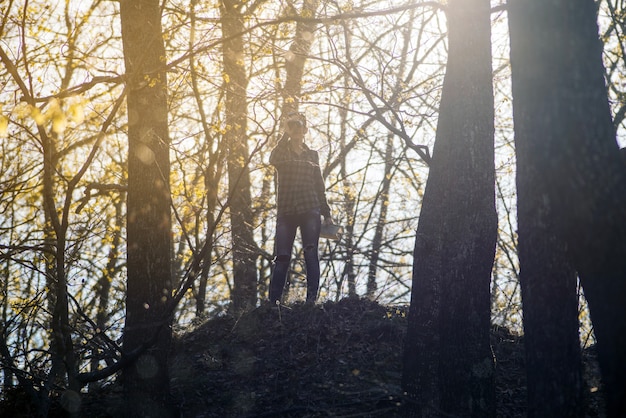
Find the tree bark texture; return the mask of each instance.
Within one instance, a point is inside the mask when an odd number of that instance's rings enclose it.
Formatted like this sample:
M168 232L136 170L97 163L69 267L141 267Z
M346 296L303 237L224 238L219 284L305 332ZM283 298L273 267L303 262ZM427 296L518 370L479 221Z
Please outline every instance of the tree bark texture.
M171 335L170 320L166 311L171 294L171 228L169 178L170 173L166 77L164 66L166 60L161 30L159 0L125 0L120 2L120 13L127 80L128 136L127 253L127 285L126 318L123 342L125 352L129 353L145 344L150 345L138 359L122 372L126 401L126 413L130 416L169 416L171 412L168 406L169 386L167 364Z
M584 411L581 355L579 333L577 281L576 273L567 259L564 244L550 228L540 190L542 181L532 181L527 170L525 161L533 156L524 153L522 147L517 147L518 241L522 298L528 398L528 417L582 416Z
M484 0L451 0L448 5L449 53L442 94L436 140L417 231L414 254L411 304L404 356L403 387L412 401L407 415L429 417L451 414L457 416L489 417L495 415L494 366L489 340L490 322L490 281L495 252L497 229L497 217L495 209L494 121L490 39L490 17L489 2Z
M286 77L282 94L284 102L283 105L283 116L294 111L298 111L298 107L300 100L301 88L304 72L304 67L312 44L314 39L314 33L317 26L316 22L299 21L296 26L296 31L293 42L290 47L285 64ZM313 18L317 15L317 10L320 4L320 0L304 0L300 15L303 17Z
M567 259L565 242L557 235L550 218L552 209L547 200L547 191L544 175L535 164L536 146L531 145L531 141L541 141L548 127L533 122L539 114L532 116L523 110L530 104L522 102L520 108L515 100L515 126L516 130L518 241L519 245L520 277L523 305L524 335L528 389L528 417L581 416L582 408L582 386L580 344L578 330L578 302L576 273ZM528 52L518 46L530 28L519 14L519 2L511 2L510 31L512 42L511 58L516 64L529 65ZM535 97L541 102L541 97Z
M607 402L608 416L626 416L626 282L626 171L621 161L610 112L602 62L602 45L598 37L597 12L594 0L524 0L510 2L511 55L516 145L528 159L526 170L535 170L534 180L542 183L538 190L548 210L548 222L566 246L568 260L578 273L590 308Z
M223 37L223 59L226 94L225 117L226 130L225 139L228 149L227 167L229 184L231 230L233 257L233 285L231 296L234 312L240 312L255 308L257 297L257 277L256 260L258 251L253 236L253 220L248 146L247 141L247 105L246 94L248 79L245 71L243 38L244 24L242 9L245 2L234 0L224 0L220 6Z

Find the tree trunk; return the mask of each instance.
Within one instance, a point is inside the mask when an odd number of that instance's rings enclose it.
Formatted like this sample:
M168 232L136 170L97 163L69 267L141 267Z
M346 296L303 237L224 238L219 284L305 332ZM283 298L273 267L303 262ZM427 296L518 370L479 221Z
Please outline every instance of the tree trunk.
M532 155L531 168L536 170L536 180L542 182L541 197L549 209L549 222L558 236L567 246L568 259L578 273L588 302L595 333L609 416L625 416L626 410L626 282L626 172L621 161L610 113L602 63L602 46L599 40L595 2L591 0L516 1L510 3L511 51L516 146L526 147L523 154Z
M378 264L383 241L384 230L387 222L387 215L389 203L389 197L394 167L396 163L394 159L394 134L390 131L387 136L384 158L384 176L382 180L381 189L377 198L380 203L380 211L376 223L374 236L372 240L372 247L369 264L367 286L367 297L374 300L378 288L377 283L377 278ZM410 63L407 58L413 32L413 28L417 26L415 22L415 10L410 10L411 17L407 22L402 31L403 47L398 68L399 72L397 78L393 91L392 100L388 101L394 104L393 114L399 111L401 101L397 100L404 90L407 80L407 69L410 74L411 70ZM395 128L396 122L395 118L390 122Z
M161 31L159 0L122 0L120 4L122 35L128 86L128 138L129 142L127 212L127 287L126 320L123 338L124 351L128 354L147 344L141 356L122 372L126 402L125 412L129 416L172 416L169 404L168 353L171 339L170 317L166 311L171 295L171 227L169 181L170 166L169 157L168 117L166 75L164 70L165 54Z
M196 316L201 319L206 313L206 298L209 275L211 270L216 220L215 213L218 202L218 191L223 169L223 159L224 151L216 136L212 132L209 120L205 111L199 81L199 71L196 65L197 56L191 55L189 59L191 82L193 94L204 135L203 149L207 156L203 158L205 162L204 171L204 185L206 192L206 225L205 241L206 249L202 263L202 268L195 293L196 303ZM197 22L196 9L198 0L192 0L190 7L190 30L189 49L194 50L196 43L196 28ZM213 150L214 145L217 149Z
M520 262L520 281L522 293L529 417L582 416L582 385L580 344L578 330L578 302L576 273L566 258L566 245L557 237L550 221L550 205L546 203L547 193L543 176L534 161L538 146L533 141L542 141L546 126L533 120L540 115L531 116L525 109L530 103L517 101L519 93L515 88L515 128L517 171L518 254ZM518 41L524 37L528 27L518 8L519 2L512 2L509 16L511 43L511 60L517 64L529 65L528 53Z
M304 72L304 66L312 44L314 39L314 34L317 24L313 22L299 21L296 26L296 32L293 42L290 47L285 64L286 77L282 94L284 102L282 111L284 116L293 111L298 111L298 107L300 102L301 89L301 85ZM317 14L317 10L320 4L320 0L304 0L300 15L304 17L314 18Z
M380 202L380 211L376 223L374 236L372 240L372 247L369 264L367 286L367 292L366 294L369 299L376 299L377 288L377 278L378 264L383 238L384 229L387 218L387 212L389 201L389 194L392 176L392 169L395 162L393 158L393 141L394 135L389 133L387 137L387 142L385 151L384 176L382 182L379 198Z
M343 271L341 275L340 286L337 293L337 300L340 298L344 280L347 281L348 293L349 297L357 297L356 286L356 275L354 267L354 263L356 243L354 231L355 227L355 211L357 195L358 192L349 178L347 173L346 160L341 161L340 174L343 185L343 209L346 215L346 222L342 239L342 243L345 247L346 254L345 254Z
M123 207L125 193L121 193L119 198L116 198L115 206L114 227L113 236L111 237L110 248L107 258L107 263L99 278L95 294L97 301L97 306L95 323L98 330L104 334L108 327L110 311L110 306L111 286L114 275L120 268L118 260L120 255L120 246L122 242L122 233L124 220ZM100 368L101 362L101 352L98 348L93 349L91 356L90 367L92 372L96 371ZM102 385L102 381L97 381L89 384L90 391L99 389Z
M566 258L564 242L556 237L547 218L547 209L543 203L540 178L529 171L528 160L532 158L522 146L517 146L518 230L520 277L522 295L524 334L528 396L528 417L582 416L582 409L583 394L578 314L577 275Z
M494 259L497 230L497 217L495 209L494 124L490 42L490 8L488 0L451 0L448 5L449 55L443 87L435 146L416 236L411 303L404 356L403 387L412 402L407 404L407 415L429 417L443 415L486 417L495 416L495 399L493 375L494 366L489 341L490 319L490 278Z
M50 324L51 338L50 344L51 358L51 369L48 381L43 392L41 409L43 413L50 407L49 391L55 387L65 387L76 394L80 394L80 385L77 379L78 370L72 335L72 331L69 320L69 303L65 255L67 226L60 221L55 200L55 174L58 169L58 163L55 140L55 134L49 136L42 127L38 127L43 150L43 201L46 223L44 227L45 245L50 252L46 252L46 279L49 286L49 299L48 304L52 315Z
M231 297L234 311L239 312L255 308L257 299L257 273L256 264L257 252L252 230L253 224L252 201L250 189L249 154L247 142L247 132L246 91L248 82L244 64L244 46L241 34L244 30L244 17L241 10L243 2L236 0L224 0L220 7L223 38L223 66L227 79L225 83L226 89L225 122L226 126L225 141L229 150L227 162L229 185L231 228L233 259L233 285Z

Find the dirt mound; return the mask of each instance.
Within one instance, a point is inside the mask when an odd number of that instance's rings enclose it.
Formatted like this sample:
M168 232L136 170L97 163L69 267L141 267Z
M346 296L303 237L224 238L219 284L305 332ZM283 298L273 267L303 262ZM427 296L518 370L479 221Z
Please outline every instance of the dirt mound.
M403 395L400 387L403 346L408 310L406 306L386 307L367 300L355 298L315 305L298 304L278 307L265 305L238 318L224 316L212 319L178 336L174 341L170 374L173 400L184 418L221 417L400 417ZM493 327L491 335L496 365L497 417L526 417L526 380L522 338L501 327ZM83 396L81 416L98 417L117 417L123 405L120 385L112 384ZM603 416L597 364L592 349L584 352L585 379L589 387L587 417ZM0 410L22 411L26 417L25 399L14 397L23 407Z
M173 393L186 417L401 417L402 390L400 386L403 344L407 323L408 306L386 307L364 299L349 298L336 302L329 302L319 305L296 304L279 308L265 305L238 318L226 317L214 319L183 335L176 341L172 372ZM501 327L493 327L491 337L496 364L497 417L526 417L526 376L524 366L524 348L522 338ZM584 352L585 378L590 387L599 387L597 367L592 349ZM588 394L587 416L601 416L601 399L598 390Z
M400 387L402 344L406 323L404 310L386 308L372 302L354 299L346 299L340 302L313 306L302 304L279 308L264 306L237 319L221 318L207 323L177 341L172 378L174 397L180 399L186 416L195 417L290 416L339 416L355 414L359 416L391 416L401 397ZM197 393L204 393L200 403L197 398Z

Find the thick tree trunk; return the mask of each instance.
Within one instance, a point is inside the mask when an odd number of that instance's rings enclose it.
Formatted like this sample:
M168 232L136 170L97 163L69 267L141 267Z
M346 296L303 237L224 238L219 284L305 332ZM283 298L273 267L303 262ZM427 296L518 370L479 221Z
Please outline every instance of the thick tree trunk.
M524 155L532 155L532 169L536 170L536 180L542 183L543 200L549 209L549 221L559 239L566 243L569 261L578 272L589 305L595 333L609 416L625 416L626 410L626 280L626 172L621 162L610 113L602 63L602 46L599 39L595 4L593 0L539 0L525 1L517 0L510 3L511 49L516 144L525 147Z
M171 339L170 318L166 311L171 294L171 229L169 179L170 172L166 78L164 70L165 54L161 31L159 0L122 0L120 4L122 35L128 84L128 135L129 139L127 217L127 285L126 318L123 340L124 352L129 353L146 344L150 345L137 360L123 371L123 379L126 401L126 413L130 416L170 416L171 412L169 405L168 353Z
M257 270L256 266L257 250L252 233L253 221L250 175L248 164L249 160L249 153L247 141L247 114L246 91L248 82L244 64L244 47L241 33L245 30L242 12L242 2L237 0L226 0L220 3L221 21L224 40L223 45L223 56L224 72L228 78L225 83L226 91L225 121L226 125L225 141L228 148L227 165L229 184L231 230L233 257L233 285L231 297L234 311L239 312L255 308L257 299Z
M552 417L561 416L574 417L583 415L583 393L578 315L577 276L566 257L564 242L557 238L550 227L543 201L544 194L540 192L541 181L529 174L527 160L533 156L525 154L522 147L517 147L518 229L520 272L523 308L524 335L528 396L528 417Z
M407 413L413 416L440 416L444 413L459 416L489 417L495 415L495 399L493 381L493 361L489 341L490 319L490 280L494 257L497 231L497 217L495 209L495 191L493 101L491 66L489 2L485 0L451 0L448 7L449 55L442 95L436 141L417 231L414 255L413 286L404 358L403 387L413 402Z
M551 221L552 209L548 202L544 173L536 163L536 156L545 134L550 128L551 121L527 110L529 106L541 113L542 96L531 96L540 103L530 103L530 96L519 90L525 78L516 78L514 85L515 128L517 168L518 225L520 272L520 280L522 293L528 391L528 417L582 416L582 390L576 273L567 260L565 244L556 234ZM510 7L511 56L515 76L527 74L528 68L535 72L539 69L526 48L532 44L528 42L529 32L530 14L521 14L520 2L511 2Z

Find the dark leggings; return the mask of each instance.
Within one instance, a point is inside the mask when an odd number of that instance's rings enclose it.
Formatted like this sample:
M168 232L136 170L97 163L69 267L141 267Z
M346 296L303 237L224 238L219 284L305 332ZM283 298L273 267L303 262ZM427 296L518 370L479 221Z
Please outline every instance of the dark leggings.
M318 244L321 226L320 211L316 209L301 214L289 215L278 214L275 239L275 250L274 269L270 283L269 296L270 302L274 304L281 299L289 267L293 245L297 229L300 228L305 260L307 284L307 302L315 302L319 286L320 272L318 249Z

